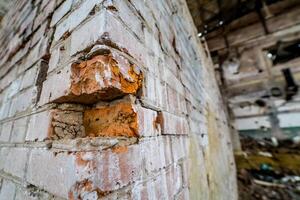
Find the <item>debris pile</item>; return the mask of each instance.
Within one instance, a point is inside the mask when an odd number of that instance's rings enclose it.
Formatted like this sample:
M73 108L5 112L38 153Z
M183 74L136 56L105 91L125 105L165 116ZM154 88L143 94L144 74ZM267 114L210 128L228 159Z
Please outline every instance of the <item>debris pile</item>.
M246 200L255 199L270 200L268 199L277 200L296 200L300 199L300 144L294 140L287 140L279 141L272 139L255 139L248 137L246 138L241 138L241 141L243 152L235 154L238 171L238 186L240 199Z

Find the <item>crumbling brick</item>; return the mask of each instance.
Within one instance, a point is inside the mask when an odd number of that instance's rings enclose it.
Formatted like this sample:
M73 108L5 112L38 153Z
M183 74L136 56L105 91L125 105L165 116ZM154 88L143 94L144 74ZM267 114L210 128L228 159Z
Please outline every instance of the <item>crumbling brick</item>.
M142 79L142 75L140 71L137 66L131 63L124 57L115 53L111 53L106 55L100 55L96 56L89 60L81 62L80 64L72 64L72 77L71 93L77 96L94 94L98 99L109 100L125 94L136 94L137 90L141 87Z
M139 67L124 56L114 50L105 48L106 49L99 49L94 52L92 51L88 54L89 56L86 60L73 63L70 70L65 68L58 72L59 76L55 75L48 77L43 86L40 105L49 102L75 102L87 104L93 104L100 100L104 100L106 101L115 99L128 94L137 94L142 85L143 75Z
M206 186L206 179L199 178L222 168L221 172L213 178L214 182L224 181L224 177L234 177L234 166L229 164L233 160L214 159L223 157L228 159L230 148L221 142L229 137L228 131L220 123L227 120L219 108L220 97L213 79L213 67L203 57L204 53L195 33L184 1L178 0L167 1L113 0L17 0L11 11L3 19L1 35L0 59L0 144L0 199L25 199L29 198L48 199L153 199L188 199L188 193L198 189L201 194L200 199L207 199L203 194L211 188L200 186ZM209 103L213 111L221 114L215 115L219 129L223 131L222 137L213 137L214 145L197 135L203 132L208 137L205 113L199 110ZM225 179L231 186L219 184L217 189L224 199L234 199L234 183L233 179ZM209 151L217 146L222 147L222 151L213 154ZM20 183L31 187L20 191ZM203 147L201 153L191 145ZM189 174L189 165L196 169ZM188 102L193 109L187 111ZM212 159L216 166L210 167ZM36 195L28 197L25 192ZM10 184L7 178L12 179L13 185Z
M52 120L52 133L50 134L50 138L53 139L72 139L78 137L84 137L85 133L84 128L82 124L82 114L81 112L67 111L61 111L55 110L57 111L53 111Z
M138 135L138 129L137 114L133 107L132 103L126 102L120 102L113 105L110 105L88 110L85 111L84 114L83 122L87 135L92 137L99 136L120 136L133 137Z

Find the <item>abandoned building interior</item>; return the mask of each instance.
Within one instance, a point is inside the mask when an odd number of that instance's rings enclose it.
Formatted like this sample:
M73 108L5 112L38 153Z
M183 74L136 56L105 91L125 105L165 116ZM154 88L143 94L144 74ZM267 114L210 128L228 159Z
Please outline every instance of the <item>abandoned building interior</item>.
M67 0L0 0L0 200L95 200L99 199L170 200L253 200L300 200L300 194L300 0Z

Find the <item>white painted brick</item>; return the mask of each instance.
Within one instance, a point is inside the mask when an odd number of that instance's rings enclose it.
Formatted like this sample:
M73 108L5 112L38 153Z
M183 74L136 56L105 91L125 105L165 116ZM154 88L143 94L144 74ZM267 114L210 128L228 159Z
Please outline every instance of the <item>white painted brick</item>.
M155 85L155 77L149 73L143 75L146 77L144 78L143 93L143 98L151 102L156 105L158 104L157 101L158 100Z
M20 50L14 55L12 59L11 64L14 65L20 61L25 57L29 50L30 46L30 42L27 42L25 46L25 47ZM20 65L19 69L21 67Z
M39 68L39 64L34 65L32 68L31 68L25 72L21 85L21 90L28 87L35 85L35 83L37 79Z
M43 37L31 50L27 56L25 62L19 70L18 73L22 73L27 69L37 62L38 61L44 56L46 55L48 46L48 37Z
M17 187L16 191L16 195L15 200L48 200L53 199L50 194L42 191L38 191L34 190L36 188L29 188ZM60 199L56 198L54 198L58 200Z
M36 92L37 92L35 87L31 87L33 88L30 88L16 96L12 101L11 107L10 110L10 116L14 116L16 113L24 111L27 109L31 108L35 102L36 98Z
M143 156L146 156L143 158L145 161L145 165L146 173L151 174L151 172L160 170L166 166L165 155L161 153L159 146L159 142L160 144L162 142L162 138L157 138L143 142L142 153Z
M164 69L162 75L162 80L163 80L168 83L169 86L183 96L186 94L184 92L185 90L181 82L172 72L169 68L165 67L162 69Z
M9 152L9 148L3 147L4 148L0 148L0 170L3 170L5 166L7 158Z
M130 30L131 31L138 37L142 40L144 41L144 36L142 28L144 27L143 22L142 22L140 17L138 17L138 13L134 12L134 8L132 7L128 1L122 1L119 0L115 1L106 1L104 6L107 7L116 7L114 8L118 11L114 11L110 10L113 14L117 15L122 21L122 22L126 24Z
M49 61L49 65L48 72L51 72L52 71L57 67L60 60L60 49L58 48L56 48L51 51L51 56Z
M7 200L14 200L15 192L16 188L14 183L5 179L4 178L0 192L0 199Z
M46 139L47 139L50 126L51 126L51 115L50 111L45 111L31 115L29 120L27 133L26 136L26 141L42 141Z
M18 77L17 79L12 82L8 88L7 87L6 95L5 99L9 99L11 98L19 92L20 89L21 79L22 81L21 77Z
M171 140L172 157L172 160L176 162L178 161L187 155L188 150L187 148L189 147L185 146L185 140L187 140L187 138L185 137L172 137Z
M33 149L29 159L27 173L26 178L28 182L43 189L44 189L57 196L67 198L69 190L76 180L75 159L74 157L65 153L60 153L55 156L53 152L42 149Z
M44 8L43 6L41 7L42 9L38 14L34 21L34 25L33 28L34 30L43 23L54 10L56 5L56 1L52 0L48 0Z
M10 148L8 153L4 168L4 170L5 172L22 179L24 178L25 172L26 163L28 159L28 154L29 150L25 148Z
M73 33L71 36L70 56L72 56L88 47L93 44L102 37L104 33L108 34L108 38L104 38L111 40L111 42L115 43L118 47L123 48L143 66L144 66L146 55L148 52L143 44L126 28L122 22L109 12L102 10L94 16L91 20L84 24L75 31Z
M156 124L157 116L157 112L150 109L147 109L140 106L136 106L135 109L137 113L138 119L138 123L139 133L141 137L154 136L156 136L160 134L161 130L161 128L159 124Z
M25 31L26 32L25 34L27 37L30 33L31 35L33 22L37 12L37 8L34 8L30 13L28 16L27 15L25 19L22 23L20 27L20 28L19 32L22 33Z
M15 80L17 77L17 71L18 69L19 68L15 67L7 73L0 81L0 84L2 88L5 88L6 87L14 81L15 81Z
M38 43L41 39L43 39L44 36L47 28L48 22L47 20L46 22L44 22L34 34L30 41L30 47L32 47Z
M16 48L20 45L22 41L22 37L20 35L16 34L9 42L8 51L10 52L15 51Z
M52 1L50 0L41 0L42 4L41 2L40 8L43 9L48 5L49 1Z
M8 142L10 138L12 128L13 122L11 121L9 122L7 122L2 125L2 127L0 137L0 141L3 142Z
M68 65L57 73L49 76L47 78L43 83L42 91L39 103L37 104L42 105L43 105L65 95L65 92L67 92L71 85L71 78L70 80L71 74L71 67L72 66Z
M11 137L10 141L14 143L20 143L24 142L27 128L28 117L25 117L18 119L14 121L13 127L11 135Z
M90 12L94 7L95 5L99 4L104 0L85 0L80 6L69 15L68 15L66 19L64 19L61 23L57 25L56 30L54 36L54 41L56 41L60 39L66 31L67 32L72 32L78 25L82 23L83 20L87 18Z
M160 107L164 109L165 110L167 110L169 106L167 100L167 94L166 83L161 81L159 78L154 79L156 80L155 87L156 89L157 99L159 106Z
M180 134L184 135L188 134L189 130L188 122L187 121L185 117L178 116L167 112L162 111L163 122L162 133L165 134L169 134L176 135Z
M105 11L100 11L100 13L99 13L90 20L88 21L72 33L71 38L71 45L70 54L73 55L79 51L80 51L91 45L97 41L104 34L106 30L105 31L107 20L106 22L107 12Z
M4 118L8 117L11 104L11 101L5 101L7 102L3 102L0 106L0 119L4 119Z
M150 10L148 6L145 5L145 1L135 0L131 0L131 2L138 11L143 17L144 20L145 18L146 27L149 28L152 32L155 28L155 19L153 17L152 11Z
M54 14L53 14L50 26L52 27L53 26L63 17L71 10L73 2L73 0L67 0L63 2L61 6L55 10Z

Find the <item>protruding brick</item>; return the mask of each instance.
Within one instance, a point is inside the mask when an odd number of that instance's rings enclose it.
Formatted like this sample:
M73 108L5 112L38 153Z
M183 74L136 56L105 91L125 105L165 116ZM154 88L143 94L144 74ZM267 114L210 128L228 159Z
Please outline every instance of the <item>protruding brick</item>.
M134 64L124 56L112 50L104 49L103 51L98 49L97 55L93 56L87 60L72 64L70 69L64 69L59 72L59 76L55 75L50 77L45 81L42 92L41 100L41 104L52 102L76 102L89 104L94 103L100 100L110 100L129 94L136 94L141 86L143 77L141 70L136 64Z
M124 57L115 53L111 53L106 55L100 55L96 56L89 60L81 62L80 64L72 64L72 78L71 93L77 96L95 94L96 98L107 100L126 94L135 94L141 85L142 79L142 75L140 71L137 66L133 64L128 60Z

